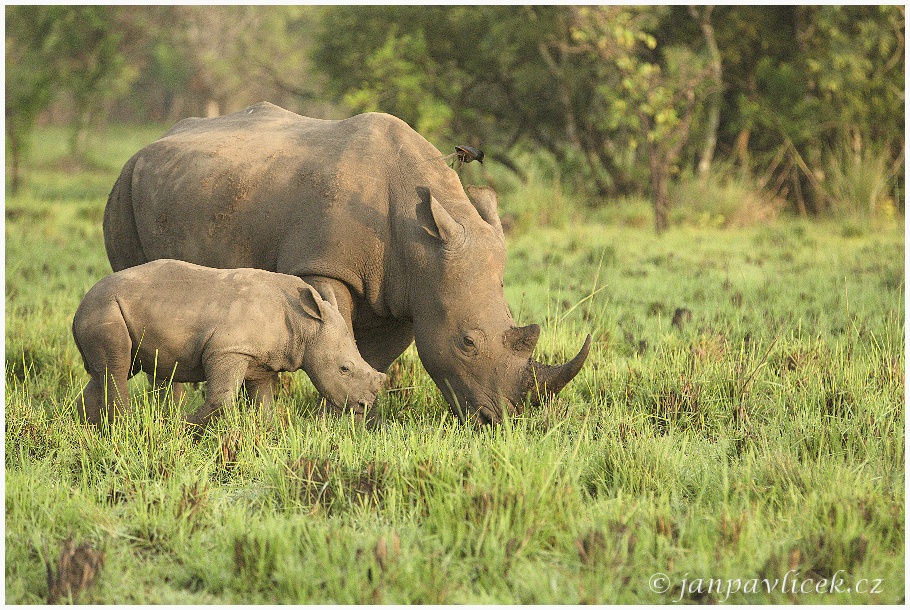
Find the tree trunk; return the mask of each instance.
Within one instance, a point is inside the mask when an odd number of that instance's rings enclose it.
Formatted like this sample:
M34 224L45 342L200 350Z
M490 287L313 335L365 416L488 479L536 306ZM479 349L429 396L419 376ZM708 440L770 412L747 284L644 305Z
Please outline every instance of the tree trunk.
M209 118L218 117L220 114L220 107L217 101L213 99L209 99L206 101L205 112L205 117Z
M79 162L85 162L87 159L87 154L89 130L93 115L88 103L77 103L77 110L74 128L70 138L70 151L72 156Z
M17 194L20 186L20 154L22 146L15 128L15 123L11 116L7 112L6 121L6 127L9 144L11 160L11 183L10 188L13 195Z
M668 193L668 185L669 167L661 162L660 156L657 151L652 149L649 153L650 170L652 189L652 197L655 215L655 229L658 234L662 233L669 227L669 221L670 203Z
M658 234L662 234L669 226L669 201L666 189L666 181L661 177L652 181L655 189L654 197L655 219L655 229Z
M690 7L690 12L699 21L709 53L711 78L715 81L716 90L710 95L710 103L707 120L707 131L697 170L699 176L705 177L710 171L716 146L720 115L720 108L722 100L722 66L721 55L715 37L711 17L714 6L705 6L700 12L694 7Z

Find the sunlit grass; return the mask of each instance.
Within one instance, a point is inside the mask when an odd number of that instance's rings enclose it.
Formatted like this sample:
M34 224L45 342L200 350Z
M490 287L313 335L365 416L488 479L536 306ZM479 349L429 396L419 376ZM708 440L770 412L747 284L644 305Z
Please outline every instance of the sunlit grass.
M381 425L374 429L322 412L304 373L285 376L277 400L277 424L269 427L249 405L228 409L196 443L182 427L177 414L200 404L201 390L179 406L156 403L141 376L131 382L135 409L107 432L79 426L72 404L88 379L70 333L71 318L85 290L109 272L99 223L106 198L121 163L149 137L98 139L99 168L66 174L56 164L61 152L37 145L28 190L6 203L6 601L42 604L48 595L44 561L55 562L67 537L105 551L105 565L78 601L105 603L655 603L674 601L900 603L904 596L904 240L898 226L846 237L840 224L785 220L737 229L680 227L656 238L649 225L607 224L571 214L558 222L535 222L551 185L532 185L504 196L502 208L523 218L507 234L506 296L516 320L544 327L536 354L545 361L566 360L591 332L594 340L589 361L560 397L497 428L479 431L455 421L411 347L390 371L391 385L380 396ZM809 578L882 579L880 594L706 593L679 592L681 579L783 578L790 570ZM665 572L678 587L662 595L649 588L649 576ZM528 208L518 199L534 191L541 199Z

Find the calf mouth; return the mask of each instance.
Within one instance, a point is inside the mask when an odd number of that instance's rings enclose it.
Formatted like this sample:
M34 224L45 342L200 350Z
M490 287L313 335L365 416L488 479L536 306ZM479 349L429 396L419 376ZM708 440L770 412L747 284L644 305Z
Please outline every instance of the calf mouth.
M376 416L378 412L375 398L353 399L349 398L341 404L334 402L323 396L322 401L327 412L341 416L352 413L355 417L355 421L362 421Z
M372 428L376 426L380 423L379 411L374 397L368 399L348 400L345 407L336 410L342 413L353 413L354 417L354 421L366 424L368 428Z

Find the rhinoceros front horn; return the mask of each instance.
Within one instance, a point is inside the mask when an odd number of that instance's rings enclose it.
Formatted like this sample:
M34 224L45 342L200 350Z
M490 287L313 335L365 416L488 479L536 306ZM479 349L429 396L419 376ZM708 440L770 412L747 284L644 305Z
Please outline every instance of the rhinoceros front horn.
M531 359L531 371L532 375L528 389L531 394L531 405L538 405L543 397L555 395L576 376L582 367L589 353L592 337L588 334L584 344L576 356L568 362L561 365L545 365Z

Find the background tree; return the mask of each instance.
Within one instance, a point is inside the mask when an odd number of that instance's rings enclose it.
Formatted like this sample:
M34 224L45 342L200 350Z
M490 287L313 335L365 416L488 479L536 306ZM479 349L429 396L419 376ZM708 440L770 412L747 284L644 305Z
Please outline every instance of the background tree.
M431 139L483 143L491 157L515 169L507 154L523 148L548 152L563 168L563 175L577 177L576 187L602 199L638 192L651 174L648 159L641 161L635 147L650 141L639 136L641 117L626 107L618 114L613 106L623 90L623 75L613 62L608 67L596 46L585 46L572 36L578 33L577 15L563 7L487 7L481 8L417 7L335 8L326 11L323 32L315 57L317 67L329 74L329 90L358 110L383 109L431 130ZM679 122L658 109L650 114L666 132L650 138L656 168L672 167L686 138L676 138L691 125L691 116ZM662 72L659 68L650 77L652 104L660 102L667 88L657 88L653 76ZM649 8L638 13L656 26L664 14ZM665 188L667 170L657 174L659 193ZM616 9L611 13L619 18L630 13L630 9ZM668 136L680 145L666 146L660 136ZM649 58L650 66L659 66L660 56ZM624 52L627 58L637 57L637 49ZM644 75L632 80L644 87Z
M78 158L84 158L88 130L105 116L111 102L125 92L130 82L136 75L136 69L127 62L123 50L129 22L125 15L126 7L80 6L47 7L53 13L54 25L52 35L48 41L52 47L57 65L57 75L65 92L71 97L74 114L71 152Z
M659 233L668 227L670 207L668 183L688 138L697 98L705 95L709 72L704 60L688 49L680 46L663 49L661 66L656 56L657 42L651 33L661 15L655 9L634 9L626 7L573 7L573 39L580 49L600 58L604 84L596 89L610 111L605 114L607 130L616 126L623 120L636 131L627 142L635 149L641 142L647 152L656 229ZM620 86L616 87L610 72L617 74Z
M71 153L77 158L83 158L85 151L85 135L93 122L103 117L107 104L122 94L136 72L126 62L121 49L125 29L119 24L123 8L88 6L7 6L7 80L7 136L13 158L13 189L19 186L20 158L26 140L37 116L59 95L66 95L70 102L73 132L70 142Z
M714 10L715 31L724 67L724 119L719 128L719 148L773 193L789 200L799 213L822 213L826 208L825 151L839 147L851 139L847 132L866 134L859 141L884 147L888 158L899 166L903 163L904 130L903 7L889 6L874 7L726 6ZM894 186L903 191L902 171L893 174Z
M21 182L21 162L29 141L29 137L39 114L49 106L52 97L54 77L50 51L44 43L54 26L54 17L45 10L34 10L36 7L11 6L6 8L6 28L5 126L7 150L11 160L10 174L11 180L10 188L13 194L19 190Z
M543 32L565 27L564 15L554 7L538 7L530 11L517 7L454 7L432 6L356 7L340 6L326 9L314 56L315 66L328 76L328 93L360 110L382 108L415 125L432 126L428 136L443 148L456 144L484 145L485 154L520 173L520 169L509 156L516 146L530 143L560 157L565 156L564 123L559 102L537 48Z
M676 176L719 174L712 168L737 165L737 180L749 181L770 197L786 199L798 214L822 214L858 197L871 212L902 206L904 146L904 8L899 6L719 6L715 7L403 6L141 6L28 6L7 8L7 137L11 182L18 188L23 147L37 116L63 118L74 127L73 150L78 155L91 128L108 120L173 122L183 117L230 112L265 99L309 116L338 118L363 110L382 110L400 116L446 151L456 144L481 145L488 157L524 177L529 166L558 172L561 183L595 207L646 193L656 196L655 211L667 210Z
M709 95L704 142L698 161L698 174L704 178L710 171L717 142L717 133L720 122L720 113L722 98L723 68L721 53L716 41L712 20L713 6L689 6L689 12L698 23L703 35L708 55L708 66L710 78L715 85L714 90Z

